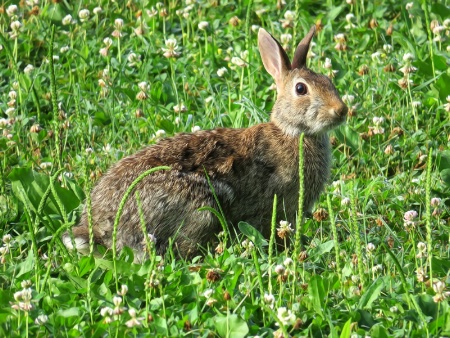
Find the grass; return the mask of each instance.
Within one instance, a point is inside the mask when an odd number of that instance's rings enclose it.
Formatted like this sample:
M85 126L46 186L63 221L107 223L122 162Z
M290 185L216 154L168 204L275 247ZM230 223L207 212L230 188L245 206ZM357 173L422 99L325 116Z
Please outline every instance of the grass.
M87 336L163 336L240 337L249 336L414 337L450 335L449 282L450 129L449 14L448 1L403 3L397 1L343 2L291 2L278 8L274 1L189 1L169 1L157 4L147 1L97 1L97 7L90 2L24 1L15 9L8 0L0 6L0 204L0 234L4 240L0 252L0 336ZM240 223L241 237L227 244L222 253L208 253L191 261L175 260L171 251L164 258L155 255L141 264L133 264L133 253L126 249L113 255L108 251L100 258L67 251L60 240L62 232L76 223L87 193L112 163L167 135L217 127L245 127L267 120L275 95L270 76L264 72L257 48L256 25L264 27L284 43L289 55L313 23L320 26L309 63L312 70L330 75L351 110L346 124L330 134L333 146L333 178L318 202L313 218L293 226L310 239L305 247L275 249L248 224ZM151 241L147 249L154 253Z

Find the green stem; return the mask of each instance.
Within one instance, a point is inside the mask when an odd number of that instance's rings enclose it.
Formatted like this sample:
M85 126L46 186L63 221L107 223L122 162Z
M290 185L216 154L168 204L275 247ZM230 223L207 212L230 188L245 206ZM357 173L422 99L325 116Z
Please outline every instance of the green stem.
M431 285L433 283L432 262L432 242L431 213L431 185L432 153L433 149L431 147L428 154L427 168L426 177L426 196L425 200L426 206L426 231L427 249L428 257L429 273Z
M271 234L269 242L268 255L268 268L269 290L269 294L272 294L272 282L271 278L272 272L273 248L274 248L276 232L277 210L277 196L276 194L274 195L273 204L272 218L271 225Z
M49 58L50 78L50 87L51 97L53 116L53 123L55 130L56 155L57 159L58 167L60 168L62 167L61 148L61 144L59 127L58 122L58 111L57 98L56 83L56 79L53 58L53 53L55 34L55 25L52 25L51 35L48 58Z

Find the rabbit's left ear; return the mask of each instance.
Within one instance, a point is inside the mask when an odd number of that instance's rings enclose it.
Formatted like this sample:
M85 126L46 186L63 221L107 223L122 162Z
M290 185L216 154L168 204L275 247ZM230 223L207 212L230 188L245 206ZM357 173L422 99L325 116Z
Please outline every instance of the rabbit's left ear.
M308 33L301 41L297 47L293 60L292 65L292 69L296 69L295 68L299 69L305 67L306 67L307 54L308 54L310 43L314 35L316 30L316 26L314 25L313 25Z
M280 88L282 82L286 75L291 69L291 64L289 59L286 53L278 41L270 35L267 31L260 27L258 34L258 44L260 52L261 57L265 68L269 74L273 77L278 87Z

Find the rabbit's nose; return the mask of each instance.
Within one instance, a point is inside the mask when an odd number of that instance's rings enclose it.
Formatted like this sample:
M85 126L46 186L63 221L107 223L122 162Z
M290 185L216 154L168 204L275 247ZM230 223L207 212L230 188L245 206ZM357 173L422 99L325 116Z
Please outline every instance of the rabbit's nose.
M340 117L344 117L346 116L348 111L348 107L344 104L341 105L335 108L334 109L335 114Z

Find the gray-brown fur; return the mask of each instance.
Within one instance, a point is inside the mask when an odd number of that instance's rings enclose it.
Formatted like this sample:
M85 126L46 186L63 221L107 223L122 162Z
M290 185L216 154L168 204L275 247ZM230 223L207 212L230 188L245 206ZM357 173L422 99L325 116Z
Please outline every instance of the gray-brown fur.
M230 227L235 227L239 221L245 221L256 227L268 238L270 231L273 197L276 193L279 199L278 218L295 223L298 202L298 136L304 131L305 181L305 194L304 211L310 211L329 177L330 167L330 150L327 131L344 121L347 110L329 79L306 68L306 57L305 38L299 46L301 55L296 55L296 60L304 62L292 70L287 56L277 41L261 29L259 36L259 45L265 67L277 83L278 98L274 106L270 122L243 129L217 129L189 134L181 134L163 140L119 161L100 180L91 194L94 237L96 243L111 247L113 225L118 206L128 186L141 174L150 168L163 165L172 167L171 171L160 171L146 177L136 187L140 194L147 231L156 237L157 252L164 253L170 238L174 239L175 247L183 257L197 254L199 245L204 247L215 241L217 235L222 229L216 217L208 211L198 211L200 207L208 206L218 209L206 178L205 171L209 177ZM136 201L132 196L126 204L119 224L117 236L117 249L128 246L139 252L143 250L143 238ZM77 227L72 229L79 248L84 247L88 240L87 214L85 210ZM307 95L296 95L295 86L299 79L308 86ZM65 245L71 246L68 234L64 234ZM311 30L306 41L308 46L314 32Z

